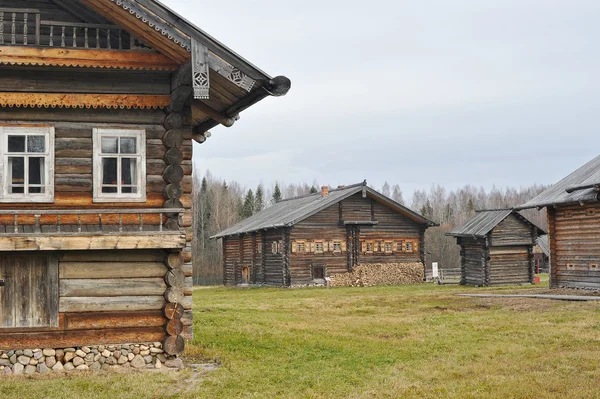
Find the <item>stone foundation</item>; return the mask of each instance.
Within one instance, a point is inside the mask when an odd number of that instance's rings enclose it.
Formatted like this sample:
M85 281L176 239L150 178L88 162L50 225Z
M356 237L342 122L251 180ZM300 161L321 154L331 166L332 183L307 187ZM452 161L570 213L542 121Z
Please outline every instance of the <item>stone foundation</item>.
M155 343L86 346L57 349L31 349L4 351L0 351L0 374L26 374L60 372L67 372L75 370L104 370L118 368L149 369L159 369L164 367L180 369L184 366L182 360L176 356L169 356L164 353L160 341Z

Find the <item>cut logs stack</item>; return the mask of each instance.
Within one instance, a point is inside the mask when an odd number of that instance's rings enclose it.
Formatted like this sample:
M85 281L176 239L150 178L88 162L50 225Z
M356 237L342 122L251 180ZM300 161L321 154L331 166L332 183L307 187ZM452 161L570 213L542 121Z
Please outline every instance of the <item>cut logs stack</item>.
M400 263L378 264L364 264L354 267L352 272L347 273L335 274L331 276L330 286L334 287L349 286L369 286L422 283L424 279L424 268L422 263L418 262L412 263Z
M163 309L163 313L167 321L165 328L167 335L164 345L164 351L170 355L175 355L183 352L185 340L182 335L184 326L182 320L185 311L182 303L184 299L184 291L185 275L182 269L184 263L182 254L178 252L174 252L165 257L165 263L169 270L166 274L164 279L168 287L164 295L166 303Z

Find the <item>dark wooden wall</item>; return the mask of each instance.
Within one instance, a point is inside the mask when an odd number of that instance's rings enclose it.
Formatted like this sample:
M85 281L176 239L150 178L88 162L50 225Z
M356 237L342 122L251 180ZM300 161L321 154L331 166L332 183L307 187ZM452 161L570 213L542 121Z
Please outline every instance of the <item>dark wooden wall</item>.
M40 347L61 348L74 346L123 343L132 342L149 342L162 341L166 337L164 328L166 321L161 311L165 302L164 295L167 288L164 277L168 270L165 264L166 250L142 251L130 250L128 251L76 251L50 254L58 258L58 273L59 315L57 327L26 329L2 329L0 336L0 349L13 349ZM185 304L185 308L191 308L191 296ZM192 279L190 274L186 279Z
M466 285L473 285L477 286L486 285L487 280L488 280L486 263L487 251L486 243L484 239L479 239L462 237L458 239L461 247L461 284Z
M548 208L549 234L551 253L551 287L555 288L559 287L576 288L600 289L600 204L593 204L561 206L554 209Z

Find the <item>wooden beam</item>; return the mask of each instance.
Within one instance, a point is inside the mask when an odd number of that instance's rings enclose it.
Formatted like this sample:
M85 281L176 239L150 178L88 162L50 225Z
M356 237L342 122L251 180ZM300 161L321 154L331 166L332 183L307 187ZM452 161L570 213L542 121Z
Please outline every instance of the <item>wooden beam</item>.
M114 311L132 311L155 310L161 310L164 305L164 300L162 296L121 296L117 297L60 297L59 308L61 313L68 312L91 312Z
M15 65L64 66L73 67L108 68L147 70L157 70L174 71L179 67L177 63L161 54L141 51L127 51L92 49L46 48L15 46L6 46L0 48L0 64Z
M167 95L131 95L109 94L84 94L50 93L34 93L0 92L0 106L16 107L47 108L89 108L132 109L151 109L166 108L171 101L171 97Z
M87 250L124 249L161 249L184 248L186 244L186 237L184 232L180 234L176 234L120 235L111 235L105 234L101 235L75 236L32 236L28 237L16 236L0 236L0 251L30 251Z
M224 115L217 111L212 108L203 102L199 100L193 100L192 103L192 113L196 112L200 112L226 127L231 127L240 117L237 115L231 117Z

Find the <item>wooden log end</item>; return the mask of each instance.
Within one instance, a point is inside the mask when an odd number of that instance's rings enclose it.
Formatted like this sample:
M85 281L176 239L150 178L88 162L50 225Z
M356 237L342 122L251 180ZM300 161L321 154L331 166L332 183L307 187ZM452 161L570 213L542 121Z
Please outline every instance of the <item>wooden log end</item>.
M181 269L184 263L183 257L181 253L179 252L174 252L176 253L171 253L166 256L165 261L165 265L170 269Z
M165 329L168 335L173 336L179 336L183 331L184 326L181 320L182 319L172 318L174 319L170 319L168 323L166 324Z
M177 355L183 353L185 346L185 342L184 338L180 335L176 336L170 336L165 339L163 347L164 351L169 355Z
M163 314L166 318L170 320L173 319L181 319L183 316L185 311L183 307L180 303L167 303L163 308Z

